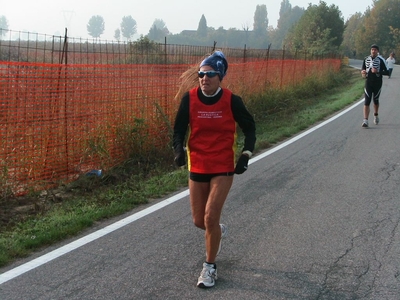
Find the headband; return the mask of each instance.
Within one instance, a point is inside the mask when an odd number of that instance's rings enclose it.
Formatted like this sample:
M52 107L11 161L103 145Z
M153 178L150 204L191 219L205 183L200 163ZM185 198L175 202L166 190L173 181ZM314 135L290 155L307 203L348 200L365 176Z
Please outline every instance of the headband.
M226 59L224 55L221 51L215 51L215 52L206 58L201 62L200 67L208 65L208 66L212 67L215 71L219 71L220 72L219 77L221 81L223 81L222 80L226 74L228 68L228 64Z

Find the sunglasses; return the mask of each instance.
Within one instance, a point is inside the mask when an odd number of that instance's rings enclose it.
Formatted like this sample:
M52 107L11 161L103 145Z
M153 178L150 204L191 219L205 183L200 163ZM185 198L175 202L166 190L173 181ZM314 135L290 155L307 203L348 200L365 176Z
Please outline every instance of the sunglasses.
M202 71L198 71L198 76L199 78L203 78L206 74L208 78L212 78L215 77L215 76L220 74L220 72L218 71L208 71L204 72Z

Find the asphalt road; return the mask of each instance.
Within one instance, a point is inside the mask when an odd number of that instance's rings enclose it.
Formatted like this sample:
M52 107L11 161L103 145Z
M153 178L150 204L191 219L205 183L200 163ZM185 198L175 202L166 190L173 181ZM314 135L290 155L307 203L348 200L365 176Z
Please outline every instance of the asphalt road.
M125 225L56 257L50 257L62 246L68 248L75 239L47 249L0 271L0 300L30 299L240 299L400 299L400 95L400 68L395 68L391 80L385 77L381 97L380 124L376 126L372 122L369 129L361 128L362 106L361 102L327 122L267 151L253 160L247 172L236 177L222 216L222 222L228 225L228 236L223 242L223 249L217 260L219 278L215 287L207 290L197 288L196 283L204 257L203 233L192 225L188 196L176 201L162 202L166 206L125 223L124 218L151 208L150 204L120 218ZM117 219L91 229L95 237L97 232ZM19 268L28 270L17 275L14 271ZM34 258L39 264L27 268Z

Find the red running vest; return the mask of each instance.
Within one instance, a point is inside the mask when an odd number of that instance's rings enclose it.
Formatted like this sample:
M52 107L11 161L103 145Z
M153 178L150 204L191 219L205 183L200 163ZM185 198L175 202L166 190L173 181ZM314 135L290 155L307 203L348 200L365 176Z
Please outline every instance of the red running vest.
M188 168L190 172L206 174L234 172L234 164L237 138L236 125L231 108L231 98L232 94L228 89L223 89L223 93L221 99L216 103L212 105L206 105L201 102L197 95L198 87L189 91L189 137L187 142L188 164Z

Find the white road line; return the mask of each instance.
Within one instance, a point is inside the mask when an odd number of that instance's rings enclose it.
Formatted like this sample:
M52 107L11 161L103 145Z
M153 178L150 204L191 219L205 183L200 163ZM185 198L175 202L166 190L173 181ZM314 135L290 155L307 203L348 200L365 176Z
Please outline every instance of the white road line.
M92 233L66 245L41 256L20 266L10 270L0 275L0 284L4 283L40 266L46 263L72 251L93 241L106 235L131 223L156 211L185 197L189 195L189 191L186 190L182 192L156 204L132 215L125 218L97 231Z
M309 134L327 124L333 121L354 108L360 104L364 102L364 97L363 99L356 103L339 113L327 120L315 126L304 132L285 142L259 155L250 160L249 163L250 164L255 162L270 155L275 152L291 144L305 136Z
M4 273L0 274L0 285L38 267L91 242L125 226L152 213L189 195L189 189L182 192L156 204L132 215L127 217L108 226L81 238L64 246L54 250L22 265L8 271ZM291 144L341 116L357 106L365 100L363 99L358 102L327 120L283 143L249 160L249 164L254 163Z

